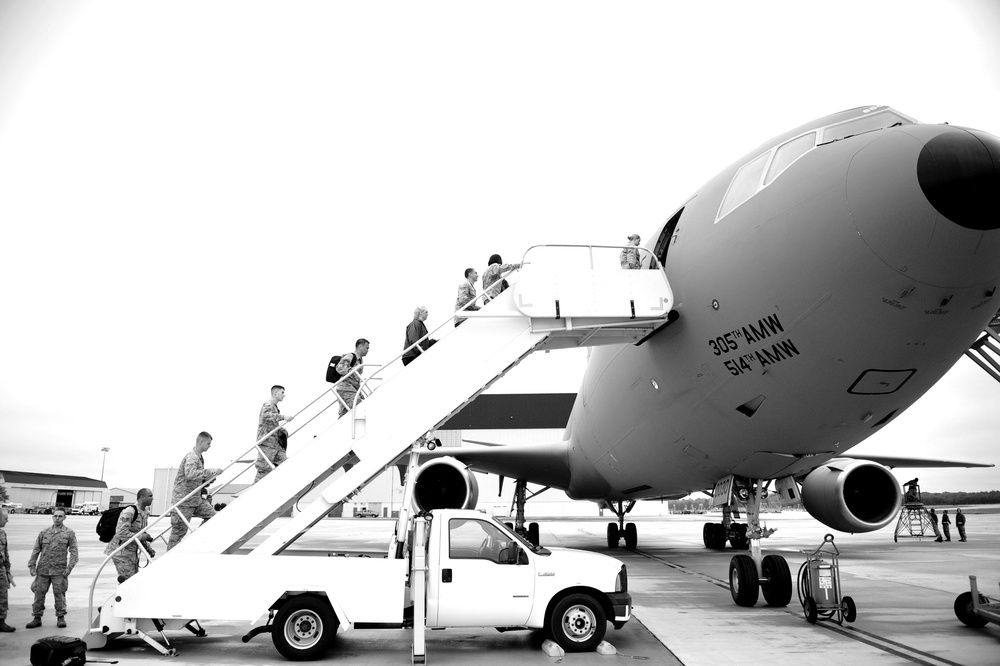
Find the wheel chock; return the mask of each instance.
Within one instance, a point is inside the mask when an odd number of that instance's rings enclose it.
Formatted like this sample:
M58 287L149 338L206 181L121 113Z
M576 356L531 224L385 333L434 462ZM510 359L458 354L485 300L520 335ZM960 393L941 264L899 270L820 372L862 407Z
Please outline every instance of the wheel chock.
M542 645L542 650L548 657L563 657L565 654L565 650L560 646L550 639L546 639Z
M617 655L618 651L614 646L606 641L601 641L596 648L595 651L599 654L607 656L612 655Z

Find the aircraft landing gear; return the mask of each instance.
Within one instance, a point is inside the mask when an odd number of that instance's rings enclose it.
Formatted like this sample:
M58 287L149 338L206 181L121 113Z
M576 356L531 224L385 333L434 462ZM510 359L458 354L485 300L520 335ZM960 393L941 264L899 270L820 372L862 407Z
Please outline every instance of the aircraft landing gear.
M707 548L724 549L727 538L734 549L743 550L749 549L749 554L737 554L731 559L729 567L730 592L735 603L742 607L752 607L756 604L762 591L767 605L777 607L787 606L790 601L792 592L792 582L789 568L784 557L777 555L762 556L760 540L769 537L775 530L761 527L759 517L761 500L767 496L767 487L763 480L749 480L730 477L717 484L714 495L717 502L724 503L724 523L706 523L703 532L703 539ZM746 503L747 523L743 524L731 522L734 497Z
M608 548L613 549L618 548L620 539L624 538L626 548L634 550L637 546L637 529L634 523L625 523L624 520L625 515L630 512L635 505L635 500L631 500L623 507L623 501L617 501L617 508L611 505L611 502L607 502L606 506L614 512L618 519L618 523L609 522L607 526L607 542Z
M527 482L518 480L515 485L514 501L515 505L515 521L513 527L516 533L523 536L534 545L538 546L540 541L540 533L538 523L532 522L525 527L525 520L524 507L527 500L526 491ZM544 492L546 488L533 495Z

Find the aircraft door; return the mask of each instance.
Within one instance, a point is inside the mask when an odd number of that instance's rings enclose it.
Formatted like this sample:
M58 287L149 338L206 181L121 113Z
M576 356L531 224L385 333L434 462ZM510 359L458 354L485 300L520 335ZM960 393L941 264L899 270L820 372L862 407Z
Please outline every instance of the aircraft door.
M653 249L653 253L662 268L665 264L666 258L669 248L672 243L675 232L680 219L684 211L684 207L682 207L668 220L661 232Z
M507 535L489 521L473 519L454 518L449 521L447 543L443 545L438 573L437 626L519 626L526 622L532 606L534 578L534 565L522 554L519 559L520 543Z

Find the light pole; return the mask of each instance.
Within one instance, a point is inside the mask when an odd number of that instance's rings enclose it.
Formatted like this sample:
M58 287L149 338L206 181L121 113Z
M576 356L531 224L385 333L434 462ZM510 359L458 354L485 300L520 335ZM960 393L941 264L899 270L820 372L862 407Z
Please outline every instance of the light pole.
M105 469L106 455L109 451L111 447L102 447L101 451L103 452L102 464L101 481L103 481L104 469Z

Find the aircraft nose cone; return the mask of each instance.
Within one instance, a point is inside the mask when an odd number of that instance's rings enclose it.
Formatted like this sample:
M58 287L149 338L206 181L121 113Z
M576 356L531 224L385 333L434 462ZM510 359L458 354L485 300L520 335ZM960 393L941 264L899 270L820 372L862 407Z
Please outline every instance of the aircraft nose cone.
M928 201L940 214L956 224L969 229L982 231L1000 229L1000 139L989 134L973 130L955 128L928 141L921 150L917 162L917 180Z

